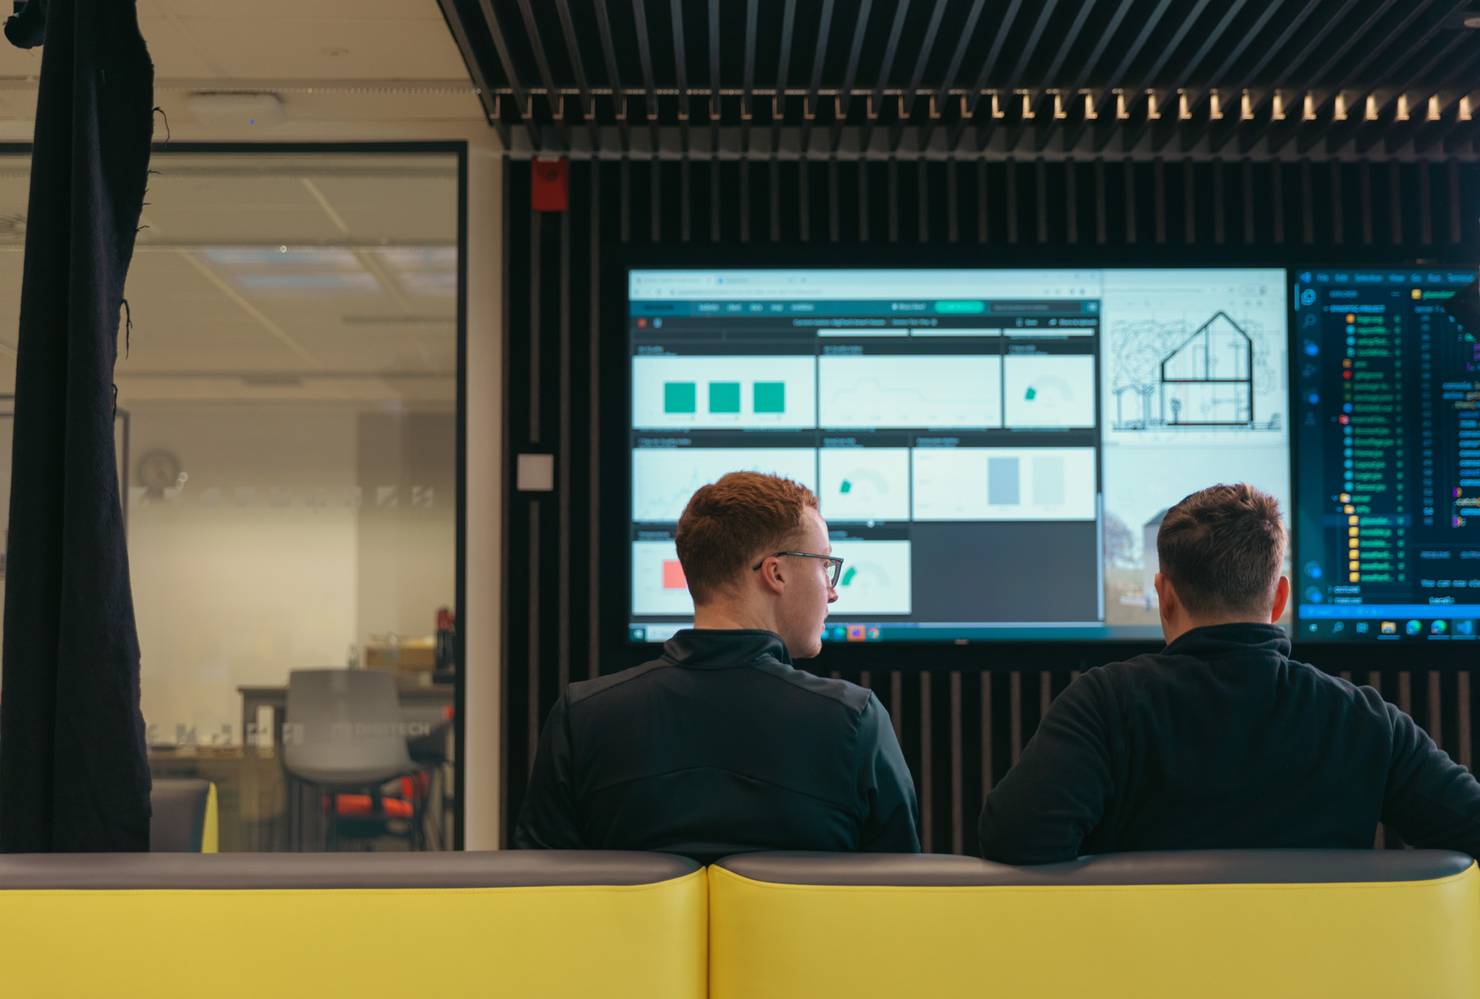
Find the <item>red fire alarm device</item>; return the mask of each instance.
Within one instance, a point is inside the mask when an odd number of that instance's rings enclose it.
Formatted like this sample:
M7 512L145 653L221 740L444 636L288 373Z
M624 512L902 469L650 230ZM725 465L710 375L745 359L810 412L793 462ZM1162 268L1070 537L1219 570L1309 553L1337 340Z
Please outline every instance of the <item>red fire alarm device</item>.
M537 158L532 161L532 209L537 212L562 213L568 209L569 159L561 158Z

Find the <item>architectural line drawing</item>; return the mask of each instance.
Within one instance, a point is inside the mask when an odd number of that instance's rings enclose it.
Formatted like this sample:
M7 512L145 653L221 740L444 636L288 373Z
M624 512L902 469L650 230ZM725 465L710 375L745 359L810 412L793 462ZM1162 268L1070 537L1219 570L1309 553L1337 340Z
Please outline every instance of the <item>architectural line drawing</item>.
M1162 357L1152 379L1123 384L1112 390L1115 404L1115 430L1126 431L1194 429L1253 429L1257 427L1255 405L1255 342L1245 328L1220 309ZM1273 414L1265 423L1271 427L1278 426L1280 416Z

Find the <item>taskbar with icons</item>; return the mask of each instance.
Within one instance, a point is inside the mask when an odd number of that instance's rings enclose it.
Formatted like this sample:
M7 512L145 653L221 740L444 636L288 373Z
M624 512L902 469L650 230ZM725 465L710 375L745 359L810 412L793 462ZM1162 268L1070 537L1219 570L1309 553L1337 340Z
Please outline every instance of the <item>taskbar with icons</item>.
M837 643L881 641L883 638L883 630L880 625L862 624L830 624L822 631L822 641Z
M854 624L838 624L825 627L820 638L825 642L863 642L883 640L883 629L878 625ZM646 642L653 643L666 641L679 631L693 626L690 622L678 623L634 623L629 625L628 641L637 643Z
M835 645L881 642L966 644L980 642L1067 642L1076 643L1102 641L1145 643L1159 642L1162 637L1159 627L1140 625L1107 625L1102 622L827 622L819 635L824 644ZM664 643L679 631L692 626L691 622L629 622L628 643Z
M1396 605L1325 605L1303 606L1300 610L1299 635L1306 640L1339 641L1473 641L1480 639L1480 606L1464 606Z

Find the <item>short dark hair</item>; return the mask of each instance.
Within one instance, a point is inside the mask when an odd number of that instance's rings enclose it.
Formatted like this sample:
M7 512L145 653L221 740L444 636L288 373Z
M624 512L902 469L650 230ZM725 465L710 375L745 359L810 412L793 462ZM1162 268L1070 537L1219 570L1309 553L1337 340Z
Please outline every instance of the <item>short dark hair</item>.
M1286 532L1277 498L1249 484L1217 484L1189 495L1165 513L1158 532L1157 547L1161 571L1169 578L1181 602L1194 614L1221 613L1269 613L1286 551Z
M690 594L697 603L707 603L716 593L734 583L741 572L765 554L784 547L800 528L806 507L818 508L817 498L806 486L778 476L751 472L733 472L695 491L678 521L675 538L678 554Z

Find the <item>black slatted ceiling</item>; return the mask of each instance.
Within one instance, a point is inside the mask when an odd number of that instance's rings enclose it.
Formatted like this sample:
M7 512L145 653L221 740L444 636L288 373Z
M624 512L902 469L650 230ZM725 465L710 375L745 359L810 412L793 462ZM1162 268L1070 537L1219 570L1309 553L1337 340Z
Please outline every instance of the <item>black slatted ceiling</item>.
M735 129L749 151L756 125L795 128L806 141L780 147L790 155L965 153L973 151L1220 153L1232 146L1245 156L1278 153L1294 139L1301 156L1418 152L1407 144L1424 135L1423 153L1469 153L1474 135L1459 99L1480 89L1480 29L1465 24L1480 17L1480 0L660 0L439 0L483 94L489 117L513 138L516 151L625 154L733 152L718 132ZM1251 99L1252 119L1239 113L1245 91ZM1375 98L1377 120L1366 120L1367 98ZM1436 119L1428 116L1431 96L1439 97ZM1215 119L1212 93L1217 93L1223 114ZM646 145L634 142L633 132L646 129ZM1400 94L1413 110L1401 115Z

